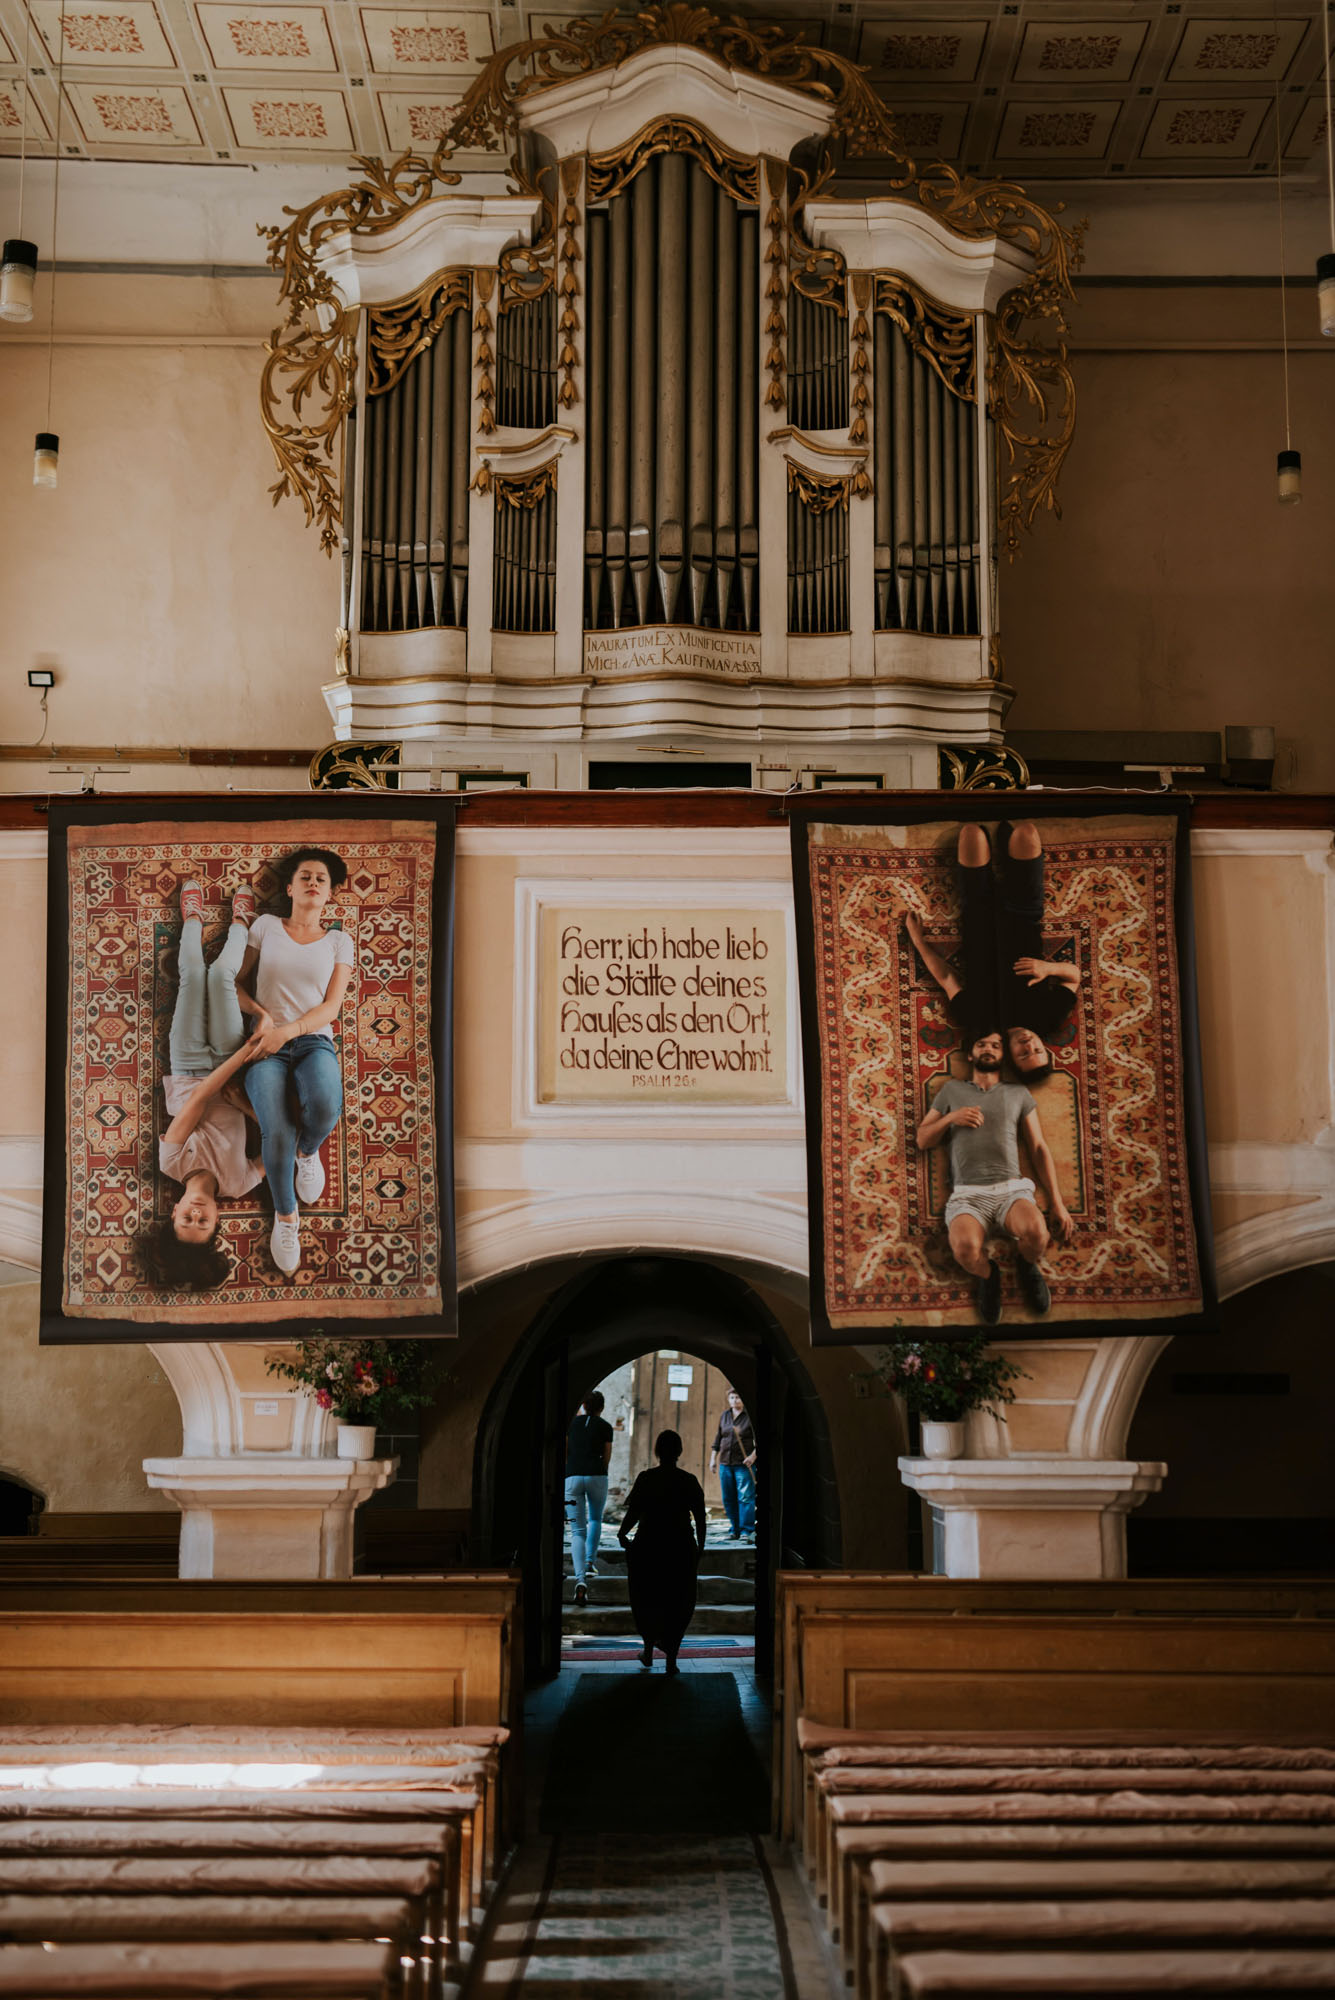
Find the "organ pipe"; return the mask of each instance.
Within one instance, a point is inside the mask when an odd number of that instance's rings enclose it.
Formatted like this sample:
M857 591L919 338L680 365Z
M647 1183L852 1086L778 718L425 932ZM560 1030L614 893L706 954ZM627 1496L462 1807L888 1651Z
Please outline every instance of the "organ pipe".
M556 420L555 291L550 287L536 297L502 296L497 316L497 420L501 425L540 429Z
M587 211L587 400L590 411L605 405L606 421L590 422L586 460L585 615L594 629L667 622L725 629L756 630L758 543L758 424L758 218L687 153L654 154L601 205Z
M976 404L956 392L887 312L877 311L874 324L874 369L875 613L877 629L956 635L977 634L980 614L978 487L976 468Z
M546 468L526 480L496 481L493 587L493 624L496 630L515 632L551 632L555 627L556 531L556 492Z
M368 397L361 414L366 425L361 625L364 631L383 632L465 624L468 559L468 473L470 398L469 313L462 309L451 312L432 341L414 356L384 393Z

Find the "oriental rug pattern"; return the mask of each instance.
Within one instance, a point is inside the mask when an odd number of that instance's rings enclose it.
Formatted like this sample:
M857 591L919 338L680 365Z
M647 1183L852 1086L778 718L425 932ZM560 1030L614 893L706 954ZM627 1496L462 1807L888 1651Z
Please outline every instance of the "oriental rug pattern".
M441 1247L432 1034L432 903L435 833L409 821L322 818L263 827L204 821L68 829L70 936L65 1313L77 1317L175 1323L428 1315L441 1307ZM137 1231L169 1213L177 1188L157 1171L169 1029L176 994L180 882L193 876L204 886L206 959L212 960L226 935L233 889L250 881L263 908L278 888L273 861L303 843L335 850L347 863L348 877L325 914L353 938L356 969L334 1031L343 1074L344 1111L325 1148L326 1188L318 1204L301 1209L301 1268L285 1278L268 1255L273 1210L263 1187L222 1204L221 1241L234 1267L227 1283L215 1291L163 1291L140 1274L133 1248Z
M950 1076L968 1074L941 997L902 927L906 912L917 913L930 942L948 960L960 950L960 917L955 858L958 821L892 826L815 824L807 830L814 964L806 970L819 1045L819 1141L810 1143L828 1337L857 1339L866 1329L977 1329L972 1283L950 1255L943 1218L948 1191L944 1155L919 1150L914 1140L935 1091ZM1018 1294L1004 1241L993 1247L1002 1264L1005 1321L1055 1325L1059 1321L1167 1321L1198 1314L1204 1304L1188 1172L1187 1124L1183 1100L1183 1030L1174 921L1176 820L1135 814L1040 822L1046 860L1045 956L1075 962L1082 973L1080 1001L1053 1048L1054 1074L1035 1092L1042 1125L1076 1229L1072 1243L1053 1241L1044 1262L1054 1297L1050 1321L1034 1323Z

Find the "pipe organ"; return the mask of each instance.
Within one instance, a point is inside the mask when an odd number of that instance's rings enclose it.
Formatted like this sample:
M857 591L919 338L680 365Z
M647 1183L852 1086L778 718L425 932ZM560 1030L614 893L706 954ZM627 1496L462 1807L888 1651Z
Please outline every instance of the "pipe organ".
M897 784L936 783L938 745L995 746L1010 694L1000 664L999 583L1004 560L1054 494L1074 415L1061 318L1079 239L1013 185L971 183L940 162L920 169L899 148L892 117L853 65L771 28L718 19L674 2L633 15L563 23L492 58L430 160L410 154L269 234L291 314L270 344L262 403L281 478L345 561L339 675L326 692L340 738L400 739L403 770L480 767L497 744L538 783L582 783L601 743L620 759L668 753L751 760L785 785L803 770L860 770ZM870 153L882 191L841 194L838 162ZM489 146L510 152L509 175L467 166Z

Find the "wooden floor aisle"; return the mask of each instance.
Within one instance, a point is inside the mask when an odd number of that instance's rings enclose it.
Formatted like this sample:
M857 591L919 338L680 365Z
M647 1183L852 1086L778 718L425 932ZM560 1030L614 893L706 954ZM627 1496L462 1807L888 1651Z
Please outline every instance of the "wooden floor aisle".
M545 1829L526 1840L515 1861L470 1975L468 1995L536 2000L823 2000L832 1991L828 1963L807 1919L807 1905L783 1854L766 1835L770 1712L748 1663L727 1676L711 1660L685 1663L676 1682L616 1665L563 1674L530 1695L526 1708L527 1824Z

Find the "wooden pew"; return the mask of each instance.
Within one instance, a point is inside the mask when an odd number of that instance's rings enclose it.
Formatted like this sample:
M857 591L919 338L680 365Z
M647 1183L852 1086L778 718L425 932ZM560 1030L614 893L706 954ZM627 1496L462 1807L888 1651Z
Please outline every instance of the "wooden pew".
M49 1954L42 1945L0 1946L0 1995L9 2000L232 2000L373 2000L396 2000L398 1965L393 1945L282 1942L261 1944L151 1945L71 1944Z
M1145 1740L1251 1730L1262 1741L1275 1735L1266 1692L1297 1701L1284 1716L1284 1730L1301 1742L1330 1741L1335 1699L1335 1584L1326 1581L1275 1583L1227 1579L1003 1583L866 1572L779 1572L776 1581L774 1805L776 1829L785 1840L797 1836L802 1781L796 1724L956 1733L955 1738L1016 1728L1038 1714L1068 1742L1103 1728L1111 1711L1125 1730L1144 1731ZM858 1621L866 1643L875 1625L889 1648L880 1667L869 1642L848 1653L843 1682L818 1669L814 1685L807 1659L807 1631L822 1622L826 1636L841 1620ZM1217 1677L1211 1671L1214 1635L1230 1621L1257 1628L1250 1702L1244 1697L1242 1672ZM1102 1679L1079 1632L1094 1633L1103 1622L1119 1634ZM1161 1658L1134 1636L1147 1621L1178 1628L1174 1650ZM884 1670L896 1660L902 1668L897 1681Z
M905 1949L903 1924L881 1923L878 1910L883 1903L921 1910L929 1904L957 1915L962 1903L969 1913L948 1941L964 1945L969 1921L978 1909L993 1909L1006 1900L1031 1905L1038 1885L1053 1907L1077 1903L1084 1910L1133 1898L1138 1903L1186 1904L1218 1914L1220 1900L1275 1901L1292 1910L1300 1899L1322 1898L1327 1929L1335 1903L1335 1860L1299 1862L1166 1860L1158 1858L1151 1862L1118 1860L1046 1861L1040 1872L1025 1861L957 1861L951 1864L872 1862L864 1872L870 1897L853 1916L853 1986L862 2000L890 1992L890 1948ZM1223 1934L1212 1920L1207 1939ZM926 1949L921 1929L917 1948Z
M130 1585L100 1581L9 1584L0 1594L0 1714L7 1724L237 1727L317 1730L328 1736L356 1727L384 1736L505 1726L511 1733L497 1807L498 1838L517 1839L521 1820L518 1726L522 1718L523 1668L520 1579L514 1572L472 1572L421 1583L374 1579L318 1584L193 1582L152 1578Z
M1207 1996L1289 1994L1330 1995L1335 1989L1335 1951L1274 1948L1215 1952L1133 1951L1098 1953L1028 1951L1011 1955L946 1951L914 1953L898 1961L898 1999L911 2000L1070 2000L1075 1996L1098 1996L1100 2000L1146 2000L1146 1995L1163 1994Z
M85 1816L66 1819L0 1820L0 1870L22 1863L111 1860L129 1865L156 1860L179 1867L186 1882L195 1868L251 1861L288 1870L302 1861L349 1860L429 1863L440 1870L444 1908L430 1932L443 1939L448 1957L471 1935L470 1895L471 1860L465 1823L449 1820L261 1819L243 1809L236 1819L172 1819L155 1816L122 1819Z
M168 1895L11 1896L0 1907L0 1946L55 1941L63 1948L71 1944L230 1944L236 1942L389 1943L398 1968L391 1990L401 2000L430 2000L430 1957L423 1963L423 1947L413 1906L401 1898L284 1898L273 1895L237 1897Z

